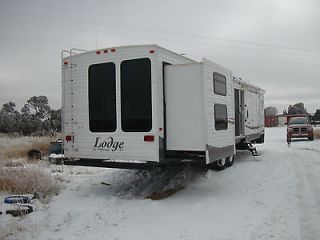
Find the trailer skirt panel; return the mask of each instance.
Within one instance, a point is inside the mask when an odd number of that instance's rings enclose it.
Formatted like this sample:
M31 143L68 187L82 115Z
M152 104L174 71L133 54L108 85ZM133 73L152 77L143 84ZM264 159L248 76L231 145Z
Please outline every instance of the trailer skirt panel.
M234 145L232 145L221 147L215 147L208 145L206 145L206 147L208 154L207 164L217 160L231 156L233 156L235 153L235 149Z

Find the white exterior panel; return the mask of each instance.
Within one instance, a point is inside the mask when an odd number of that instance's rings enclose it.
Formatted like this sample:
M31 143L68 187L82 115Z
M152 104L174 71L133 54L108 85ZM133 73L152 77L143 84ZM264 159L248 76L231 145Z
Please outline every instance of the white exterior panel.
M109 51L105 54L93 52L84 53L65 59L71 62L63 71L72 73L67 75L64 80L65 84L65 98L63 111L65 135L70 135L74 136L74 142L64 143L66 157L75 158L107 159L122 160L135 160L158 161L158 146L156 109L157 101L156 75L155 60L155 54L149 54L150 47L139 47L131 49L120 48L113 52ZM152 109L152 128L150 132L137 133L135 132L124 133L121 128L120 72L120 63L124 60L137 58L149 58L151 62ZM90 132L89 127L88 80L88 69L91 65L105 62L113 62L116 66L116 96L117 102L116 106L117 122L117 128L115 132ZM123 149L116 148L97 147L105 142L109 143L113 140L113 147L122 143ZM155 135L154 142L144 142L144 135Z
M234 124L231 120L234 118L233 101L233 94L232 75L231 71L208 60L204 58L204 73L205 83L204 87L206 99L205 101L206 111L206 119L207 123L208 135L207 144L213 146L218 147L222 147L234 144ZM227 107L228 125L228 129L220 131L215 129L214 120L214 104L225 104ZM214 93L213 86L213 73L216 72L226 76L227 92L226 96L219 95Z
M209 149L213 149L213 152L209 158L207 158L207 163L212 161L230 156L235 154L234 129L234 123L232 120L234 119L233 96L233 91L232 72L225 68L206 59L204 59L203 62L204 79L205 113L207 136L206 143ZM215 104L221 104L226 105L227 109L228 126L226 130L216 130L215 124L215 120L214 109ZM225 76L226 78L226 89L227 87L226 97L215 93L214 90L213 75L215 72Z
M204 151L205 149L206 130L205 125L203 76L202 77L203 69L203 65L199 63L193 63L195 64L170 65L165 68L165 90L167 129L167 150L175 150Z
M159 129L162 129L162 131L159 131L159 137L164 138L165 125L164 122L165 115L164 104L164 88L163 90L164 84L164 67L167 65L174 65L179 64L194 63L194 61L190 59L184 57L180 55L167 50L162 48L158 48L157 50L156 57L156 64L157 72L158 86L158 97L157 101L161 104L158 104L158 117Z

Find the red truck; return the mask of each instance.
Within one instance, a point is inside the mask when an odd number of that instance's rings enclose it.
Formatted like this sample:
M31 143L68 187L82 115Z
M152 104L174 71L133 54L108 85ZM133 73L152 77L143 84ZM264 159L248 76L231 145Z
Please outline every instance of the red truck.
M293 117L293 116L288 119L287 132L287 142L291 142L291 139L294 138L308 138L308 140L312 141L314 137L313 136L313 129L309 121L308 117L304 116L297 116Z

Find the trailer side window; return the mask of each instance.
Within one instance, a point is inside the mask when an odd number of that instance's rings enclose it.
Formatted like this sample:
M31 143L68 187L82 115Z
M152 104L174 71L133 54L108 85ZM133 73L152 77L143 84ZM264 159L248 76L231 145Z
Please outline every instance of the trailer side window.
M215 104L214 107L215 126L215 128L217 131L220 130L226 130L228 127L228 121L227 110L227 106L224 104Z
M151 87L151 63L150 59L146 58L126 60L121 63L121 118L122 130L126 132L149 132L152 128L152 110Z
M89 128L91 132L114 132L116 129L116 85L115 68L115 64L111 62L105 63L91 65L88 70L88 78L89 112Z
M226 77L223 75L216 72L213 73L214 90L215 93L221 95L226 96L227 92L226 83Z

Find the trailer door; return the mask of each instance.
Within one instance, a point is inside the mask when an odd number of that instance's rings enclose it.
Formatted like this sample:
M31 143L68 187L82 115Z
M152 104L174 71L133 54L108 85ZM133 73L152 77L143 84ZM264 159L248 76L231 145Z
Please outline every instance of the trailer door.
M239 136L244 134L244 94L244 90L234 89L234 104L235 110L234 108L235 114L235 136Z
M239 89L234 89L234 102L235 118L235 136L240 136L240 116L241 112L239 100Z
M244 114L245 105L244 100L244 90L240 90L240 135L244 135L245 122L244 119L245 119Z
M260 102L258 94L259 93L255 90L247 88L245 92L245 113L244 111L245 117L245 135L251 135L259 133L260 129Z

